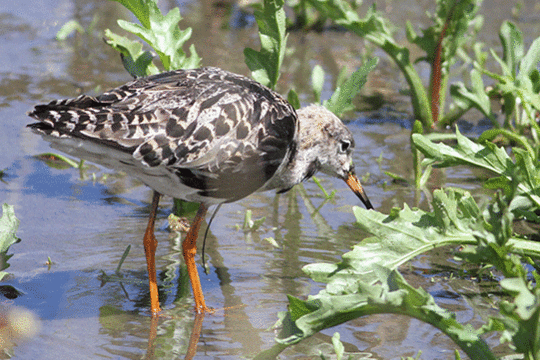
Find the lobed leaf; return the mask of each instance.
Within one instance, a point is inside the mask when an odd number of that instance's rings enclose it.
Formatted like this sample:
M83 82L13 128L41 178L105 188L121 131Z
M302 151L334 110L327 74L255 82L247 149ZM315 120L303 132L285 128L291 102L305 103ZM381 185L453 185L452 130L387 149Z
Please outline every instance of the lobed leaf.
M517 66L522 57L523 57L524 51L522 34L515 24L508 21L504 21L500 30L499 35L503 49L503 57L502 61L505 63L507 68L514 78L516 76Z
M490 180L487 184L491 187L495 184L506 184L517 179L522 179L527 181L517 181L517 187L518 195L529 197L531 201L531 206L536 208L540 207L540 189L538 185L540 176L540 164L532 159L531 151L521 151L517 149L513 149L516 159L522 159L515 163L505 150L486 140L483 144L475 143L464 136L456 129L457 146L451 147L442 143L435 144L422 134L412 134L412 140L416 148L420 150L426 157L422 163L424 165L431 165L437 167L444 167L466 165L488 170L494 173L494 180ZM500 186L507 191L507 186Z
M124 67L133 77L142 77L159 73L159 69L153 64L153 55L148 51L144 51L142 43L127 38L116 34L107 29L105 31L105 41L113 48L121 53L121 55Z
M378 62L378 58L372 58L359 69L354 72L341 86L337 87L334 93L329 100L324 101L323 104L326 108L338 116L339 116L348 111L355 110L352 101L364 85L366 83L368 74L374 69Z
M16 235L16 232L19 226L19 221L16 217L14 211L14 207L5 203L2 206L2 215L0 218L0 280L8 273L2 272L9 267L8 260L14 255L8 255L7 253L11 245L21 241Z
M472 90L467 89L461 81L451 85L450 91L456 105L463 109L475 108L482 112L486 117L493 118L493 115L491 111L491 103L488 95L486 94L484 84L481 77L481 73L474 68L471 72Z
M411 209L405 204L402 210L394 208L388 215L354 206L353 211L359 227L374 235L355 245L351 251L344 254L340 263L334 264L318 263L306 265L303 269L310 277L316 281L328 283L327 291L335 294L340 293L356 286L357 281L372 283L377 280L375 269L379 265L393 270L402 264L418 255L438 247L453 244L459 245L466 244L476 244L477 240L473 233L484 231L481 211L469 192L454 190L443 191L435 190L432 205L434 210L430 213L417 209Z
M360 228L374 235L354 246L353 250L344 254L341 262L334 264L311 264L303 267L313 280L327 283L326 288L303 303L297 299L291 302L291 314L282 319L294 323L288 325L278 341L287 344L295 343L323 329L358 317L375 313L400 313L420 319L441 329L467 352L471 344L486 358L493 358L476 331L469 326L456 323L454 318L437 306L432 298L421 289L416 290L407 285L396 272L399 265L428 250L447 245L472 245L459 252L460 257L483 264L491 264L508 276L525 276L526 272L520 261L522 255L540 257L540 245L535 242L516 238L512 232L513 215L499 196L495 203L482 210L468 192L456 189L434 190L431 212L409 208L406 204L402 210L394 209L387 215L357 207L352 208Z
M513 302L503 301L501 304L501 313L505 316L499 319L493 318L485 329L490 330L496 329L503 332L503 340L511 338L517 352L521 354L526 354L525 358L536 359L540 358L540 333L539 329L540 319L540 290L537 286L532 290L523 278L508 278L501 281L501 286L514 296Z
M284 4L284 0L264 0L262 9L255 12L256 19L259 29L259 35L261 47L260 52L250 48L244 48L245 61L251 72L254 79L264 85L274 89L279 78L280 70L285 53L287 37L286 32L286 16L283 8Z
M496 359L485 342L472 327L458 323L454 314L438 306L431 295L420 288L416 289L409 285L398 272L379 267L377 273L380 284L373 285L359 281L354 291L338 294L331 294L323 290L318 294L310 297L303 308L310 308L305 314L295 320L289 314L281 316L283 329L277 339L279 343L288 345L296 343L310 336L323 329L334 326L359 317L379 313L391 313L404 315L416 318L433 325L450 337L469 355L473 354L483 359ZM290 298L297 308L302 300Z
M118 25L125 30L138 36L154 49L160 58L166 71L183 68L194 68L199 66L201 60L192 44L190 48L190 57L181 49L191 36L191 27L181 31L178 25L182 18L178 8L174 8L164 15L160 11L155 0L113 0L120 3L132 12L141 23L140 25L122 20L118 20ZM131 74L137 76L153 74L158 72L150 57L149 53L142 50L142 45L138 45L134 42L106 30L106 42L123 54L124 65Z

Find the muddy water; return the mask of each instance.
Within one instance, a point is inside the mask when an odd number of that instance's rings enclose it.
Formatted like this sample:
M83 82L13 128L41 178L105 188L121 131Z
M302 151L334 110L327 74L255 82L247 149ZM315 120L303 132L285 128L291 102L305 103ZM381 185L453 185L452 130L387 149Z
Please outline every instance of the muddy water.
M193 304L180 255L180 240L168 231L166 218L173 202L166 198L162 202L156 234L159 241L157 266L165 315L158 320L155 341L152 336L142 238L152 192L130 177L90 165L85 171L53 168L33 156L50 151L47 143L24 128L31 120L24 115L35 103L108 89L129 80L116 54L101 41L104 28L117 29L116 18L130 18L118 3L102 1L47 0L0 3L0 170L6 169L0 183L0 202L12 204L21 223L18 234L22 241L11 248L10 277L5 281L23 294L14 299L3 299L2 305L17 305L33 311L41 320L41 330L36 336L5 351L15 359L98 359L183 358L194 325ZM274 345L274 331L270 329L287 305L286 294L302 297L318 292L322 287L306 278L300 268L309 262L338 261L342 253L365 236L355 227L351 207L359 202L340 181L320 176L325 188L337 190L335 199L326 202L313 182L279 197L272 193L257 194L223 207L212 226L207 243L208 275L201 275L208 306L230 309L205 317L195 359L227 359L248 358ZM427 208L427 197L407 186L390 184L384 170L410 176L408 101L399 92L405 84L393 65L383 58L365 93L382 96L384 106L367 113L351 114L349 125L355 136L357 173L367 175L364 185L375 207L383 212L404 203ZM318 353L332 354L330 336L338 330L346 350L358 357L389 359L415 355L421 349L426 359L453 359L454 343L429 326L404 317L374 316L353 321L321 333L282 353L282 359L316 359ZM163 8L179 6L188 26L194 27L193 39L204 65L218 66L238 73L249 74L243 60L243 47L258 47L255 29L239 27L237 9L224 3L162 1ZM313 100L309 87L309 75L314 64L321 64L328 73L324 96L329 96L336 75L342 66L357 67L364 49L361 39L343 32L307 33L291 33L279 90L285 92L293 86L306 104ZM483 299L484 290L469 281L445 278L457 266L445 250L416 259L404 272L412 285L425 287L441 305L457 313L458 320L478 326L491 310ZM424 10L433 6L431 1L383 1L378 4L399 27L408 19L418 26L426 21ZM500 22L511 15L511 2L497 1L484 10L487 21L481 36L488 45L497 47ZM432 187L448 184L477 191L476 174L466 168L436 173ZM539 33L539 11L533 1L527 1L517 20L528 43ZM95 23L88 32L58 43L54 38L61 25L74 18L86 28ZM267 217L259 232L247 233L237 230L249 208L255 218ZM466 130L475 134L483 129L477 115L472 114ZM118 276L114 272L127 245L133 247ZM497 338L487 338L491 346L497 347ZM248 24L254 20L248 15L242 18ZM265 240L274 237L277 247ZM49 256L54 264L45 265ZM396 31L404 38L402 27Z

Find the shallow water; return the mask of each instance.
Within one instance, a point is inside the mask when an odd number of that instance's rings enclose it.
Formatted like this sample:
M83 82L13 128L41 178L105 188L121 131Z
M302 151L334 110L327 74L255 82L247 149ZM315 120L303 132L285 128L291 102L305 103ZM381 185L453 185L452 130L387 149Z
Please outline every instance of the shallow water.
M180 254L180 240L167 230L167 218L173 202L168 198L163 199L155 232L159 242L157 264L164 316L159 319L155 342L151 341L147 275L142 240L152 191L127 176L89 165L85 171L52 168L33 156L51 151L47 143L24 127L32 121L24 114L36 103L109 89L129 80L116 54L101 41L103 28L117 29L114 19L128 16L117 3L105 1L48 0L0 3L0 109L0 170L7 169L0 183L0 202L12 204L21 222L18 235L23 241L11 247L10 275L5 283L16 287L23 295L1 304L21 306L34 312L41 320L41 331L34 337L7 350L14 359L90 359L101 358L124 359L184 357L194 324L193 303ZM208 275L200 274L208 306L227 309L205 317L195 359L227 359L248 358L274 345L275 332L271 329L279 312L287 309L287 294L302 297L316 293L323 287L307 278L300 269L306 264L323 261L334 262L366 235L355 227L351 207L359 201L341 181L320 175L326 190L336 189L336 198L326 202L317 186L311 181L287 194L261 193L222 208L212 225L206 245ZM388 60L382 60L366 91L383 93L390 106L349 120L356 142L355 160L357 173L370 175L363 184L375 208L383 212L404 203L427 208L426 197L407 186L383 185L390 180L383 171L410 176L408 100L397 92L404 83ZM325 331L281 353L283 359L316 359L319 353L332 354L330 337L338 330L347 350L359 358L395 359L422 351L425 359L453 359L454 343L430 326L404 317L387 316L365 317ZM285 92L294 85L305 102L311 101L309 86L310 68L319 63L328 71L327 92L341 65L358 66L363 44L354 36L338 32L291 33L289 44L294 51L286 57L279 89ZM247 75L242 52L245 46L257 47L255 28L223 29L228 20L225 9L209 2L168 2L167 6L179 6L187 24L194 27L194 41L205 65L213 65ZM444 279L449 270L457 266L445 250L417 258L404 272L410 284L426 288L441 305L457 313L458 320L479 326L491 309L484 305L476 306L482 290L474 281ZM432 1L383 2L378 6L400 25L407 18L420 25ZM435 173L433 186L452 185L478 191L477 174L467 168ZM497 33L501 20L509 16L511 5L499 0L485 10L490 15L483 32L490 47L498 44ZM53 38L63 23L76 18L86 27L97 13L98 17L93 33L75 36L62 43ZM525 1L525 15L517 19L529 43L539 32L538 10L532 1ZM245 210L252 210L254 218L267 217L259 232L247 234L235 228L243 223ZM132 249L118 276L114 277L117 264L128 244ZM471 122L467 131L479 132L483 125ZM265 239L269 236L277 240L277 248ZM497 346L497 338L488 338L490 346ZM104 282L103 272L112 278ZM48 256L54 264L46 266Z

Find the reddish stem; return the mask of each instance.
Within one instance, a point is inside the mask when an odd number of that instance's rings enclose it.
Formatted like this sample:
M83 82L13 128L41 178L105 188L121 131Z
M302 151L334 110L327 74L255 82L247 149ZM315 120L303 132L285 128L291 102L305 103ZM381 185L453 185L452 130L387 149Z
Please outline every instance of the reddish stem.
M454 2L454 5L450 11L445 22L445 24L442 30L437 44L432 65L431 80L431 111L434 125L438 121L440 104L441 79L442 77L442 43L444 38L456 4Z

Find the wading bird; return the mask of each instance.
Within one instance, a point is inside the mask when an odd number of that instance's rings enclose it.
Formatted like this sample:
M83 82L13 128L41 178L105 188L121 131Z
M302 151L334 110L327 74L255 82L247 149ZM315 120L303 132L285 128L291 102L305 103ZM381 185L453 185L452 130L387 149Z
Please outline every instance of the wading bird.
M331 112L320 106L311 105L297 111L277 93L251 79L212 67L191 70L178 70L138 79L96 97L83 95L73 99L53 101L45 105L37 105L28 115L40 122L29 125L35 132L43 135L56 148L71 155L122 171L137 178L154 190L149 222L144 237L144 245L149 277L152 315L160 312L155 264L156 240L154 234L154 223L161 194L201 204L183 243L183 252L194 294L197 313L208 312L195 263L196 243L200 227L209 206L236 201L258 191L275 190L279 193L285 192L320 171L344 180L368 209L372 206L355 173L352 158L354 139L348 128Z

